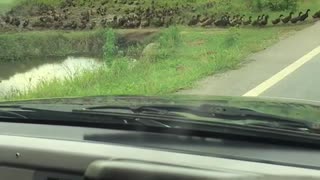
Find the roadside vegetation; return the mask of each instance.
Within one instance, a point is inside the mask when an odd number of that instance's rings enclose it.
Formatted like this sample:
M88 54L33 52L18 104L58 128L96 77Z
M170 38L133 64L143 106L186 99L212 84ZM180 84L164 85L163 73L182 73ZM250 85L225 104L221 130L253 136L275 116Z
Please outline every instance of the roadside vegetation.
M33 59L38 58L50 58L65 57L71 55L97 56L101 56L102 52L101 48L105 41L102 38L102 31L80 32L72 32L68 33L56 31L41 31L43 32L29 31L31 32L15 33L4 33L0 34L0 63L11 61L24 61Z
M20 2L17 0L1 0L0 3L0 14L4 13L5 12L18 4Z
M244 59L250 54L262 50L278 41L282 38L289 35L310 25L312 20L294 25L281 25L261 27L252 27L208 28L180 26L172 26L168 28L159 28L154 36L138 43L126 44L124 48L119 42L120 35L128 30L115 30L110 28L87 31L36 31L16 33L6 33L0 35L0 48L4 53L0 53L0 59L15 60L30 56L64 56L76 54L80 55L90 53L102 58L105 65L96 72L82 72L78 76L66 78L65 80L53 80L49 82L43 82L37 87L27 92L21 92L5 97L6 100L73 96L118 95L164 95L176 92L181 89L192 87L196 81L210 75L241 67ZM281 13L286 14L292 11L304 11L309 8L316 10L320 9L320 0L276 0L255 0L251 1L241 0L215 0L220 3L209 12L203 12L202 8L196 9L196 13L213 13L227 12L238 13L255 16L259 14L267 14L272 18L278 17ZM45 4L55 6L60 4L59 0L31 0L27 3L36 4ZM207 2L207 0L183 0L189 3ZM178 1L160 1L165 3L173 4ZM144 30L137 29L134 31L139 32ZM145 0L147 4L152 1Z
M219 29L215 30L198 28L172 27L163 31L155 41L147 46L151 48L132 47L132 54L141 54L137 60L135 56L130 56L114 55L114 46L108 45L106 52L113 55L114 59L105 58L106 66L95 72L84 72L73 78L68 78L63 81L59 80L55 80L48 82L44 82L36 88L27 93L19 93L12 97L7 97L7 99L22 99L73 96L115 95L121 95L125 94L136 95L163 95L176 92L177 90L192 86L194 82L206 76L221 72L241 66L242 60L251 53L259 51L269 46L279 40L279 38L291 31L302 29L306 26L304 25L294 27L268 28L258 30L254 29L239 29L235 28L227 30L223 30ZM108 39L112 34L112 30L106 33ZM143 49L148 51L142 53Z

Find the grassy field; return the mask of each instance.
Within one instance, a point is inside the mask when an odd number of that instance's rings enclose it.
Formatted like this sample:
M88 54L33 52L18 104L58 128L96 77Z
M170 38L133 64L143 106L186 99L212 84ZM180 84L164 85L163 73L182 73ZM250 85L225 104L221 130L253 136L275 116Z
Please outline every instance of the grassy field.
M261 50L276 42L282 37L288 35L288 33L305 28L307 25L293 26L275 27L256 29L251 28L243 29L215 29L173 28L164 31L156 42L160 44L156 51L152 53L148 58L143 58L138 61L135 61L127 57L117 57L105 67L96 72L86 72L74 78L63 81L53 81L44 83L28 93L24 94L20 94L14 97L6 97L9 99L24 99L50 97L81 96L102 95L121 95L125 94L136 95L163 95L176 92L177 90L192 86L197 80L209 75L240 67L242 61L247 55Z
M0 63L11 61L25 61L29 59L36 58L48 58L65 57L70 55L97 56L102 56L102 50L101 48L104 43L104 41L101 35L101 31L97 30L95 31L83 31L71 32L67 33L62 31L33 31L18 33L4 33L0 34Z
M1 14L5 12L9 9L15 5L16 5L17 1L15 0L1 0L0 3L0 14Z

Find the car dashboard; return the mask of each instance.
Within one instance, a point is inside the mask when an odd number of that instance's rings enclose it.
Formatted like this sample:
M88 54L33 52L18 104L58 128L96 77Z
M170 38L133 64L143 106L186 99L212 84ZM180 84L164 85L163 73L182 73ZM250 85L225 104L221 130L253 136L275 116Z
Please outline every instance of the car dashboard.
M319 151L305 148L296 148L246 142L235 142L219 139L182 136L176 137L158 134L89 128L59 126L9 123L1 123L0 130L0 179L11 180L81 180L135 179L219 179L320 179L320 170Z

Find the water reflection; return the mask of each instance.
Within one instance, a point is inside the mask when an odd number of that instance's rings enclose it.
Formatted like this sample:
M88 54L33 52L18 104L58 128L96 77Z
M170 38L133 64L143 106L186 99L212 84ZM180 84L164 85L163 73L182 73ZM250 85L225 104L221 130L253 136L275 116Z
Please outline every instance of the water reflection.
M45 81L49 81L55 79L60 79L62 80L66 78L72 77L84 71L92 71L100 67L103 64L95 59L89 58L78 58L70 57L62 61L57 61L40 65L37 65L32 68L28 68L29 66L25 64L18 66L6 65L2 65L0 69L2 69L0 75L1 80L0 87L0 96L6 96L16 92L24 92L29 90L35 87L40 83Z

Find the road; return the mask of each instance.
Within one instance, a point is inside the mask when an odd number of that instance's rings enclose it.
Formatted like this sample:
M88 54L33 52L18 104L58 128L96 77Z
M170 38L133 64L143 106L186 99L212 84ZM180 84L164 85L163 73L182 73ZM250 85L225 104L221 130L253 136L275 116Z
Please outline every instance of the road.
M274 97L320 101L320 22L318 22L313 25L295 34L260 52L250 55L246 60L247 63L242 66L238 69L229 71L228 72L212 76L202 80L192 89L184 90L178 93L185 94L218 95L227 96L251 96Z

